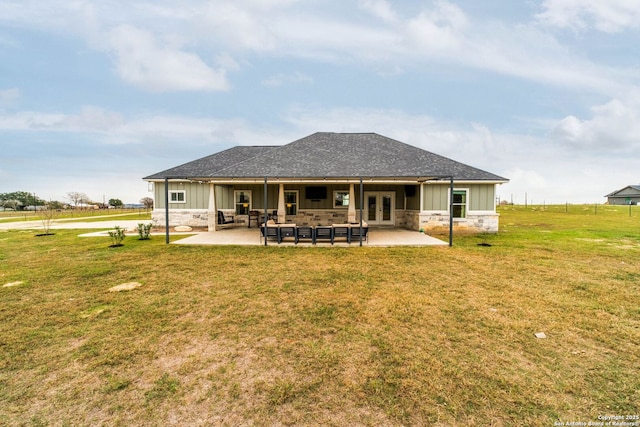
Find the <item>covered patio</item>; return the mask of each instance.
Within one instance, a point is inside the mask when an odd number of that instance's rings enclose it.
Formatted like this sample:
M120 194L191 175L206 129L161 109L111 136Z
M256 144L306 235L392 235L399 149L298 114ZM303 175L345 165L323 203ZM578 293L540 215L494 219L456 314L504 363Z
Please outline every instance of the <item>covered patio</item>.
M203 232L172 242L172 244L191 245L232 245L255 246L264 245L264 241L260 236L260 232L258 228L235 227L215 232ZM394 228L372 228L369 232L367 241L363 242L363 246L380 247L405 246L446 246L448 243L417 231ZM301 241L297 243L290 240L283 240L280 244L275 241L269 241L267 246L288 247L294 246L305 247L360 247L359 241L348 243L344 241L337 241L333 244L324 241L314 244L309 241Z

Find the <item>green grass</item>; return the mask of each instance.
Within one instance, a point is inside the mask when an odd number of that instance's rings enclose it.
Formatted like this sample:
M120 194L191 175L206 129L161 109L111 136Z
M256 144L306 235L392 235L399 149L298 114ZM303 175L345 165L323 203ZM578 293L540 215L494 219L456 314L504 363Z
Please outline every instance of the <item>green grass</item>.
M84 222L92 222L108 220L111 217L124 220L138 220L136 219L146 220L151 218L150 212L144 209L102 209L98 210L63 210L54 214L54 221L64 221L76 219L80 219ZM0 223L6 223L26 221L40 221L44 218L41 212L29 211L4 211L0 213Z
M0 289L0 425L334 425L549 426L558 421L597 421L598 415L639 414L640 318L640 212L623 207L579 207L502 207L500 234L455 236L454 247L396 248L199 247L164 245L164 237L143 241L128 236L121 248L109 248L109 238L79 238L76 231L57 230L54 236L34 237L34 231L0 232L0 284L22 281L20 285ZM134 280L144 286L128 292L108 292L109 287ZM545 332L548 339L535 339L535 332Z

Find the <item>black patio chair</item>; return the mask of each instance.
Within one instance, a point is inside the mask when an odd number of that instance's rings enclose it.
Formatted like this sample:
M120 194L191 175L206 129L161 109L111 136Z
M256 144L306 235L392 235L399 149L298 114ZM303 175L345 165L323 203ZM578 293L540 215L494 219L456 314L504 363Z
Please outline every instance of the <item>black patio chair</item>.
M218 219L218 223L219 225L235 223L235 221L234 216L230 215L225 215L222 211L218 210L217 213Z

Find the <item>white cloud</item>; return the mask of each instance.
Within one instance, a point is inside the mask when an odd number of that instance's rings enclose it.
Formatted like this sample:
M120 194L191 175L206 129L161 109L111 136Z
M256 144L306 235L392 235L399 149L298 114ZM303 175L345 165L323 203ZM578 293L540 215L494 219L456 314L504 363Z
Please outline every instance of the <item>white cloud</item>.
M341 2L313 3L290 0L186 1L179 4L165 0L136 2L132 5L123 1L98 2L89 0L74 2L52 0L46 4L32 0L10 1L0 2L0 22L65 33L88 40L89 45L111 53L115 61L117 74L126 82L150 91L211 91L228 90L230 85L226 71L237 71L256 57L271 59L284 57L386 69L414 70L443 62L559 86L590 90L616 97L626 84L637 82L637 70L609 68L578 54L538 25L523 25L476 19L453 1L437 0L408 9L403 3L386 0L360 0L355 4ZM553 25L574 27L591 23L604 31L640 27L640 7L636 7L638 0L545 0L538 20ZM214 65L206 63L212 57Z
M157 41L151 33L128 25L122 25L109 32L106 41L106 48L115 54L117 72L123 80L147 90L156 92L185 90L190 91L217 91L230 89L223 69L214 70L202 61L196 54L184 52L173 46L159 46Z
M637 0L545 0L542 5L544 11L537 16L538 21L551 26L576 30L584 30L594 26L599 31L611 33L622 31L629 28L640 28L640 5Z
M559 122L553 130L552 137L561 143L570 147L606 154L619 153L640 153L640 147L638 143L638 135L640 135L640 102L634 101L632 95L627 102L617 99L613 99L605 104L597 106L591 108L592 118L582 120L572 115L566 117Z
M464 32L467 26L468 19L464 12L457 6L451 3L444 1L438 1L435 5L434 9L422 12L416 17L410 19L406 22L408 41L429 50L438 50L458 48L462 42L464 37Z
M384 0L359 0L358 4L360 8L368 12L386 22L396 22L398 18L397 14L388 1Z

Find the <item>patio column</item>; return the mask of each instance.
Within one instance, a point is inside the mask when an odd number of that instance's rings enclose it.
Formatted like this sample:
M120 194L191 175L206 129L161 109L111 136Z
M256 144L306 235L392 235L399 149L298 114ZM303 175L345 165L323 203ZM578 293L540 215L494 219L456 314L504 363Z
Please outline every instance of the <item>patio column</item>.
M212 232L216 231L217 213L216 203L215 184L210 182L209 194L208 213L208 231Z
M279 185L278 202L278 223L285 223L286 221L285 201L284 192L284 184L280 183Z
M355 223L356 221L356 216L355 195L354 185L352 182L349 187L349 195L348 216L348 220L347 222L351 223Z

